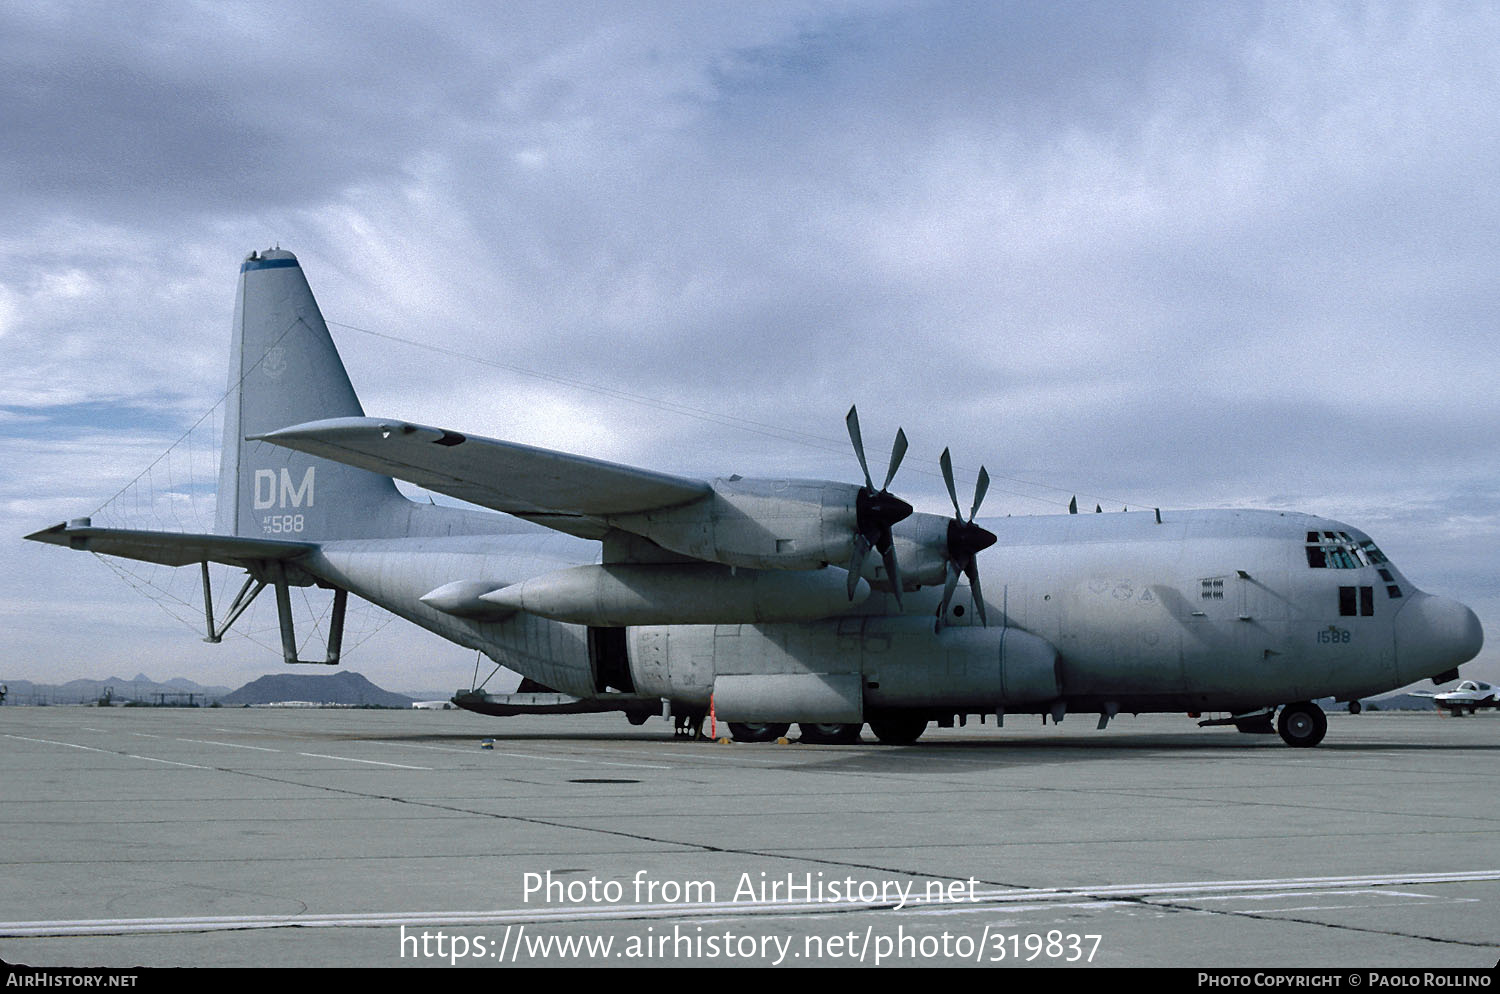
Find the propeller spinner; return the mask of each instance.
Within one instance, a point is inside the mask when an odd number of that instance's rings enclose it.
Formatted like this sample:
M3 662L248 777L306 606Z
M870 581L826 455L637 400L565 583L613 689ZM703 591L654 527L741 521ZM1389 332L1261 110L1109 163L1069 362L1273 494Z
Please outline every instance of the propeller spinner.
M856 497L856 523L853 552L848 571L849 596L851 601L867 557L872 549L881 555L898 607L901 600L901 577L895 555L891 527L913 513L912 506L889 492L888 488L896 473L907 449L907 440L902 430L898 429L887 474L880 490L875 490L866 461L856 408L852 405L846 419L850 437L863 472L865 485Z
M982 624L988 627L977 566L977 553L997 542L997 536L973 522L990 483L987 471L981 467L970 514L966 522L963 517L956 493L949 449L945 449L940 458L943 476L955 510L955 518L949 522L947 532L947 546L948 556L944 594L937 612L935 632L940 632L960 574L967 576L973 599L973 607Z

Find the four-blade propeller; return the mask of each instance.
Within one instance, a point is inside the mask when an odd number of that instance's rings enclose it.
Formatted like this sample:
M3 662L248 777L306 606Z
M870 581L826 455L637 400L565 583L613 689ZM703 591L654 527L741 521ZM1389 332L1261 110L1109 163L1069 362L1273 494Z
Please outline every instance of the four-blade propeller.
M899 429L893 447L888 470L881 487L877 491L869 471L856 408L851 406L846 418L849 435L864 476L864 486L856 496L856 521L852 556L848 570L848 590L851 601L871 550L881 554L890 588L900 608L903 581L895 555L892 527L913 513L912 505L888 492L908 447L904 431ZM968 577L974 610L982 625L988 626L977 564L978 553L997 542L996 535L974 522L989 485L988 472L981 466L970 512L966 520L958 501L949 449L944 449L940 459L944 480L955 510L955 517L948 522L946 537L946 576L943 596L937 611L935 632L941 631L960 576Z
M863 472L865 485L856 497L856 523L853 552L848 571L848 587L851 601L868 554L873 549L881 555L892 590L899 608L901 602L902 582L894 551L891 527L909 516L913 511L912 506L889 492L888 488L896 473L907 448L907 440L902 430L898 429L887 474L880 490L876 490L870 475L864 451L856 408L852 405L846 419L850 437Z
M981 466L969 519L964 520L956 493L949 449L945 449L939 459L947 488L955 510L955 518L949 522L947 532L947 546L948 556L944 594L937 611L935 632L941 631L960 573L968 578L975 611L982 625L988 627L977 566L977 553L997 542L997 536L973 522L990 483L987 471Z

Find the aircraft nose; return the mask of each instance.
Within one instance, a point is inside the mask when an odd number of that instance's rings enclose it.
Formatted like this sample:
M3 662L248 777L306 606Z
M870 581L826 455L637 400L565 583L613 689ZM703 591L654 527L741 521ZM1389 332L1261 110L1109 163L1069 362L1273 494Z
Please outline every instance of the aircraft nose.
M1483 644L1483 629L1477 617L1466 605L1450 598L1418 593L1403 606L1394 619L1394 630L1397 665L1403 679L1410 682L1443 673L1475 657Z

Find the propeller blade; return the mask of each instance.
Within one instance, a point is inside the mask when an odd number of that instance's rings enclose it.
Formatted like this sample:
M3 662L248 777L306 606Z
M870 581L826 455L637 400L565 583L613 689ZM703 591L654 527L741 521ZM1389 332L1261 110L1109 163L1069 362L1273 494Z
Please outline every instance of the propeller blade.
M855 591L863 570L865 560L872 548L871 544L863 534L855 534L853 552L848 571L848 597L852 601L854 597Z
M978 510L987 491L990 481L989 477L985 468L981 466L976 487L974 502L969 519L971 523L977 515Z
M860 430L856 407L852 405L846 417L846 425L858 459L864 474L865 483L868 490L874 490L867 464Z
M902 606L901 600L902 588L901 576L895 555L894 546L888 529L883 537L885 540L883 546L880 550L888 578L898 609Z
M899 428L893 447L889 469L881 490L887 489L892 481L907 450L908 445L904 430Z
M987 621L977 565L977 557L971 559L967 566L965 572L970 582L970 586L973 602L973 608L983 627L987 627Z
M949 448L945 448L940 458L940 464L948 491L955 510L955 517L961 517L961 511L956 493Z
M937 611L937 616L934 630L935 634L940 633L944 625L948 609L959 578L959 572L950 559L946 565L946 579L943 596Z

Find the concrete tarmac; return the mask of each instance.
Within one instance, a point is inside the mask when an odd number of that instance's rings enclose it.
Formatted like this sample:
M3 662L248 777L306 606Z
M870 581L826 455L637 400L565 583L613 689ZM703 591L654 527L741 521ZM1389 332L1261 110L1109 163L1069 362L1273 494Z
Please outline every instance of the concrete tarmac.
M1500 948L1500 713L1455 719L1430 713L1334 715L1322 746L1292 750L1275 737L1199 728L1186 716L1122 716L1101 732L1085 714L1055 726L1030 717L927 733L915 747L786 745L673 741L668 721L632 728L619 716L492 719L456 711L184 709L0 708L0 960L37 966L990 965L1233 967L1493 967Z

